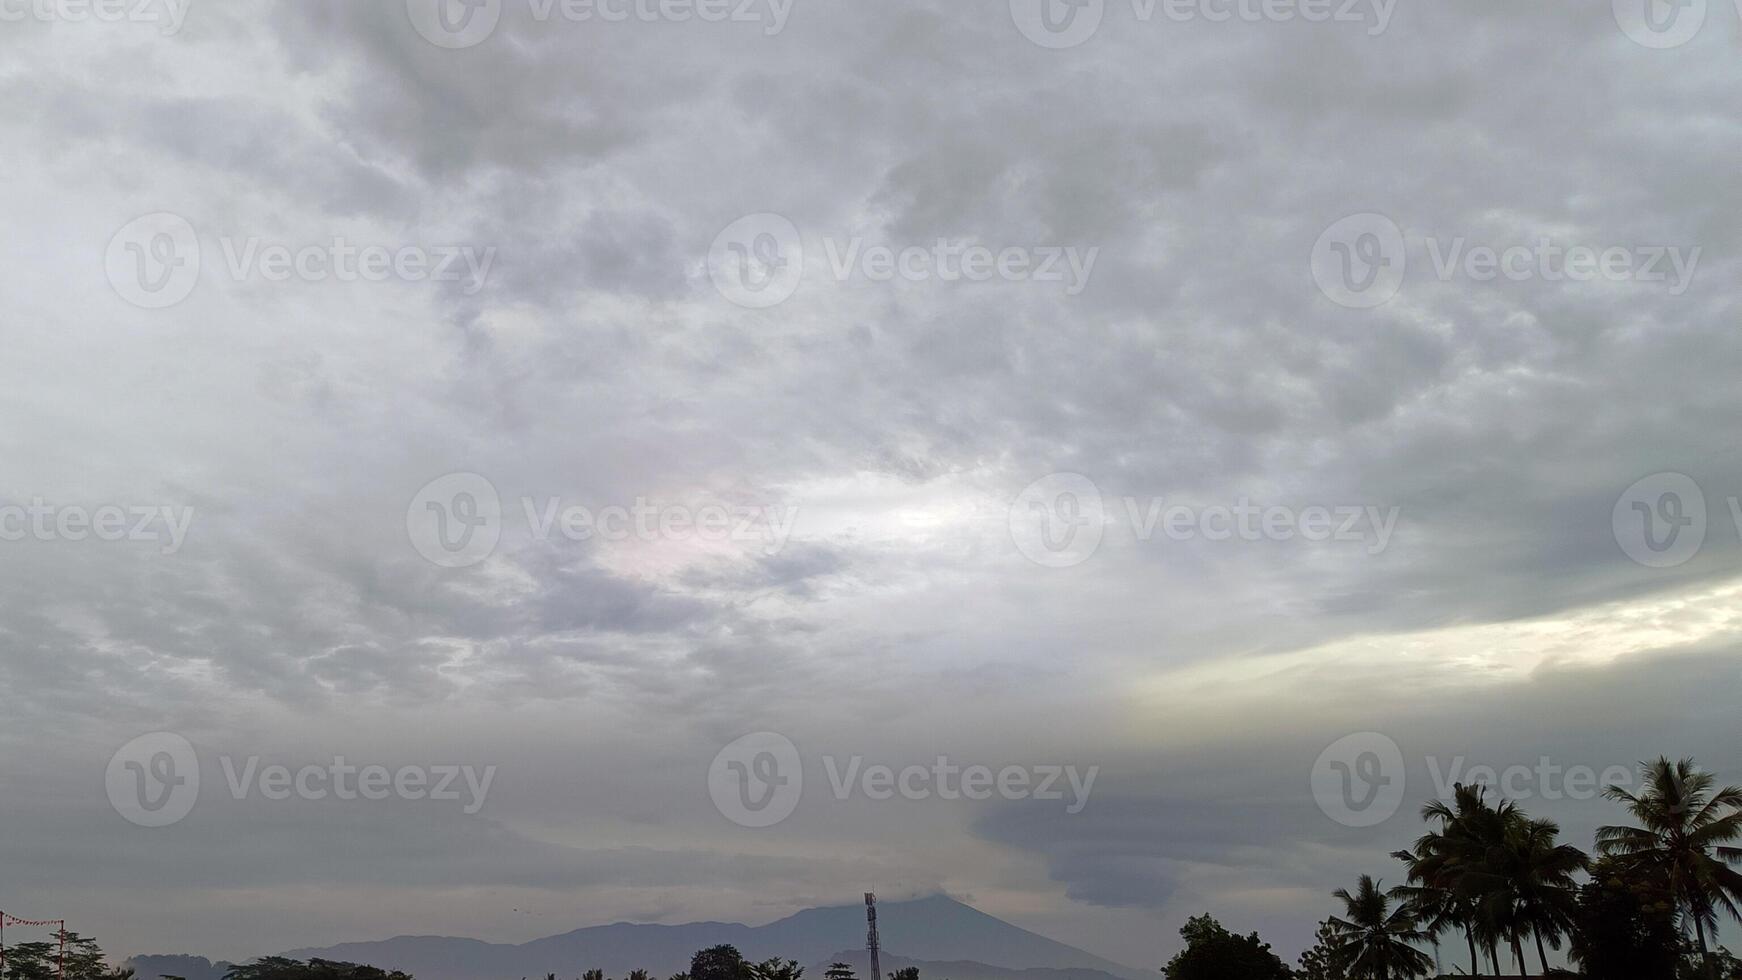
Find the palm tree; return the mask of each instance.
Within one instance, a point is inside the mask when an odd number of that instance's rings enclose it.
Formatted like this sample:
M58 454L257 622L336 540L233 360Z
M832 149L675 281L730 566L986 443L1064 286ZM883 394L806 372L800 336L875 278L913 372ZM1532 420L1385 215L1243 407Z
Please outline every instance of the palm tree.
M783 960L777 956L752 966L751 973L754 980L802 980L804 969L794 960Z
M1641 765L1643 791L1637 795L1615 785L1606 789L1606 798L1625 804L1641 826L1604 826L1597 831L1597 847L1601 853L1621 858L1628 866L1655 877L1673 894L1682 914L1694 923L1702 964L1715 976L1707 940L1708 927L1716 932L1719 907L1742 922L1737 902L1742 899L1742 876L1729 866L1742 862L1742 849L1730 845L1742 837L1742 788L1731 786L1714 792L1715 777L1698 769L1690 758L1673 763L1662 756L1655 762Z
M1433 801L1422 808L1422 819L1439 826L1418 839L1411 851L1396 853L1408 863L1409 880L1423 890L1404 888L1396 893L1406 901L1428 901L1445 906L1444 924L1462 929L1470 951L1472 976L1480 972L1478 941L1485 950L1494 973L1499 973L1496 947L1500 931L1483 917L1479 893L1465 879L1470 871L1481 868L1491 838L1496 838L1513 808L1504 802L1498 807L1487 805L1484 786L1457 784L1452 801Z
M1428 975L1432 968L1431 959L1413 945L1428 939L1404 904L1391 909L1391 901L1370 876L1362 875L1355 895L1342 888L1332 894L1345 904L1346 916L1328 919L1334 943L1331 949L1332 966L1354 980L1405 980Z
M1551 821L1533 820L1513 803L1503 799L1491 806L1486 801L1486 787L1458 785L1452 803L1434 802L1423 809L1424 818L1441 822L1441 829L1417 841L1415 871L1436 887L1450 892L1454 918L1465 926L1467 936L1481 940L1494 973L1500 973L1499 946L1509 947L1520 973L1529 975L1524 953L1525 935L1534 935L1545 974L1548 970L1544 939L1559 949L1560 939L1570 929L1577 897L1573 875L1587 866L1588 858L1575 847L1556 843L1560 828Z
M1550 971L1544 947L1545 936L1558 951L1561 938L1572 929L1577 905L1575 874L1588 868L1588 857L1575 846L1556 843L1560 829L1553 821L1530 819L1521 811L1511 807L1502 823L1499 840L1486 847L1481 863L1468 869L1462 877L1461 888L1478 898L1484 915L1509 941L1522 972L1529 973L1524 964L1522 940L1526 933L1533 934L1544 974Z
M1510 850L1509 885L1517 903L1517 917L1533 934L1544 975L1550 971L1544 948L1544 940L1558 951L1563 937L1570 936L1576 924L1578 892L1574 875L1589 870L1589 856L1573 845L1555 843L1561 828L1550 820L1526 820L1518 827L1516 846Z
M1476 806L1461 815L1449 839L1449 866L1457 893L1473 904L1473 917L1477 933L1487 946L1495 974L1500 974L1498 948L1503 942L1510 947L1521 974L1526 974L1521 940L1510 900L1503 887L1503 878L1493 871L1502 859L1509 832L1524 817L1515 804L1502 798L1490 808L1484 800L1485 788L1477 787L1475 791Z
M1473 972L1479 967L1473 934L1468 931L1464 905L1451 891L1428 881L1425 861L1409 850L1393 852L1393 857L1405 863L1409 884L1392 889L1391 894L1405 903L1411 914L1420 924L1434 946L1436 973L1440 968L1440 935L1455 928L1464 928L1469 947Z

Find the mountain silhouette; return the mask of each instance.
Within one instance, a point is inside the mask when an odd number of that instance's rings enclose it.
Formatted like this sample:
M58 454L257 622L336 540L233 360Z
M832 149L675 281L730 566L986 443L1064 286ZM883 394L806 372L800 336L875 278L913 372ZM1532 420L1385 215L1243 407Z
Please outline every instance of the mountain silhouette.
M694 951L722 943L734 945L752 962L777 956L808 965L807 980L820 980L823 966L839 958L855 964L867 980L863 949L866 923L862 904L807 909L764 926L711 922L670 925L622 923L585 928L520 944L500 944L455 937L413 936L292 951L284 954L301 960L315 957L403 970L422 980L490 980L554 973L567 980L590 968L602 969L608 977L623 977L641 967L662 978L686 970ZM878 904L886 972L901 966L920 966L924 980L1143 980L1148 975L1015 926L948 897L940 895L909 901Z

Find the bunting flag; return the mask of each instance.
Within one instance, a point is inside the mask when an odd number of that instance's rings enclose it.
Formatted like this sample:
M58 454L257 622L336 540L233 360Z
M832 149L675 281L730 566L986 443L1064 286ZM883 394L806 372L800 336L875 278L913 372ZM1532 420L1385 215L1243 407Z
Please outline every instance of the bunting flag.
M0 910L0 976L4 975L5 965L4 927L9 925L37 927L54 926L58 929L56 933L60 946L57 956L57 978L64 977L64 959L66 939L65 919L43 920L33 920L17 917Z

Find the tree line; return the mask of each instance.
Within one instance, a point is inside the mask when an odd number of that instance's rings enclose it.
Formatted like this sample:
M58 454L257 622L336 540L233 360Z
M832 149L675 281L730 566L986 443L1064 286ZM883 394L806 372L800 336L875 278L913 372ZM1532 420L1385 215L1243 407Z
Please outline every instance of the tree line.
M113 969L107 966L104 953L94 940L69 931L65 934L66 948L63 974L59 973L60 937L51 942L32 942L6 947L0 980L51 980L64 975L65 980L137 980L132 968ZM224 980L414 980L407 972L315 958L305 961L271 955L247 964L230 966ZM758 963L748 962L733 945L721 945L698 951L692 958L689 970L672 975L666 980L802 980L805 970L793 959L771 958ZM825 970L825 980L857 980L852 966L838 961ZM920 980L920 971L913 966L890 972L886 980ZM609 980L601 969L585 969L578 980ZM656 980L648 970L636 969L628 973L626 980ZM160 980L182 980L186 978L165 974ZM557 974L549 973L544 980L558 980Z
M1593 855L1562 841L1555 821L1532 818L1511 800L1489 799L1486 787L1457 785L1451 800L1429 803L1420 814L1430 828L1409 848L1390 855L1401 863L1402 883L1389 889L1367 874L1351 889L1334 891L1342 912L1320 922L1316 942L1291 969L1256 935L1235 935L1210 916L1195 917L1180 931L1187 945L1162 971L1168 980L1412 980L1441 971L1443 940L1461 945L1469 963L1454 969L1470 976L1553 974L1608 980L1742 980L1742 960L1715 942L1721 919L1742 921L1742 876L1732 866L1742 863L1742 787L1718 787L1714 776L1686 760L1642 764L1640 792L1610 786L1603 795L1625 807L1632 821L1598 829ZM1564 950L1573 970L1551 968L1548 952Z

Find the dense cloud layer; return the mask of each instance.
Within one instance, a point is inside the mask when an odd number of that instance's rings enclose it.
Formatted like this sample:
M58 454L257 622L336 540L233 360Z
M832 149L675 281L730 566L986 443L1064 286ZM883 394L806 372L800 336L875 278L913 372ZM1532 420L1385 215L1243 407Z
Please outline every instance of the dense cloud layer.
M1206 907L1298 947L1338 888L1412 834L1430 757L1611 766L1663 751L1730 766L1738 534L1738 183L1737 9L1713 2L1698 37L1663 51L1634 42L1605 5L1360 4L1362 23L1225 22L1110 0L1094 37L1059 51L1030 42L1006 2L750 5L753 22L574 21L515 0L480 44L448 50L418 33L413 4L299 0L249 7L194 1L177 28L31 15L0 25L0 130L6 159L0 504L194 509L185 542L72 540L61 530L0 541L0 682L5 688L0 908L67 915L118 951L242 956L405 931L520 939L616 918L757 920L865 890L969 895L990 911L1137 966L1165 961L1171 928ZM220 765L257 755L267 762L498 766L487 806L231 798ZM873 763L1102 766L1091 804L1075 815L1043 802L833 799L823 758ZM1402 744L1413 784L1403 817L1367 831L1332 823L1307 788L1320 748L1370 729ZM101 775L117 747L152 730L183 733L199 751L204 786L188 820L150 831L116 816ZM761 729L785 733L805 755L804 805L771 830L737 827L709 800L708 767L724 744ZM1700 254L1686 283L1436 274L1448 253L1554 245ZM408 539L407 512L426 483L456 471L483 474L502 498L501 542L486 561L456 569L431 564ZM1089 253L1083 281L882 281L848 250L938 245ZM732 304L710 279L710 246L738 218L768 211L790 220L804 240L803 281L768 310ZM1386 214L1408 245L1398 294L1372 310L1337 305L1314 283L1314 243L1340 218ZM199 285L167 310L130 305L104 250L131 220L157 211L185 218L200 240ZM1705 547L1671 568L1633 562L1617 540L1616 501L1636 480L1683 472L1705 493ZM272 276L241 257L334 242L491 256L483 281ZM1104 504L1100 548L1069 568L1027 561L1024 488L1056 472L1087 476ZM748 532L563 535L562 511L640 503L752 517ZM1168 507L1203 515L1244 504L1285 509L1291 534L1169 534ZM1357 515L1351 540L1307 541L1311 509ZM1542 806L1585 843L1604 805Z

